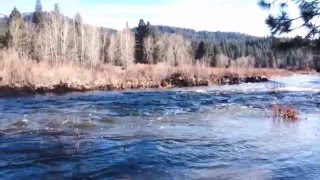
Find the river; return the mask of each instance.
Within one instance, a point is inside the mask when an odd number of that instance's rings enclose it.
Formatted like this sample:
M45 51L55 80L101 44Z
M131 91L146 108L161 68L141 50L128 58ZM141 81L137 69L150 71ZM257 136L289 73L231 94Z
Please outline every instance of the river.
M273 82L210 87L182 88L160 90L71 93L63 95L52 94L21 97L8 97L0 99L0 179L57 179L61 178L84 179L272 179L320 179L320 76L310 75L296 75L291 77L277 78ZM273 117L270 106L274 103L297 108L301 120L289 121Z

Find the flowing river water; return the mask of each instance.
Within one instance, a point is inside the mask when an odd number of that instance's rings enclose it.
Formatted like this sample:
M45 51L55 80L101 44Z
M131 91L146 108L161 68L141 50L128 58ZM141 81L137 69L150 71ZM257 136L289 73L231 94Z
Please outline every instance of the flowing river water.
M164 90L102 92L72 93L61 95L42 95L23 97L9 97L0 99L0 179L57 179L61 178L84 179L272 179L320 179L320 76L297 75L292 77L278 78L273 82L214 87L181 88ZM273 117L270 106L275 103L296 108L299 112L300 121L288 121Z

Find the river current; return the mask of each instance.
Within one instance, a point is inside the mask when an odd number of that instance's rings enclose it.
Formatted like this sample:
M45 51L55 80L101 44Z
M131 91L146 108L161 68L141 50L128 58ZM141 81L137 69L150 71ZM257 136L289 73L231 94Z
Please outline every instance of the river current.
M58 179L62 178L73 179L289 179L320 179L320 77L315 75L296 75L291 77L277 78L265 83L247 84L224 86L168 89L169 90L139 90L103 92L70 93L62 95L51 94L22 97L8 97L0 99L0 179ZM299 121L291 121L272 117L271 104L294 107L299 113Z

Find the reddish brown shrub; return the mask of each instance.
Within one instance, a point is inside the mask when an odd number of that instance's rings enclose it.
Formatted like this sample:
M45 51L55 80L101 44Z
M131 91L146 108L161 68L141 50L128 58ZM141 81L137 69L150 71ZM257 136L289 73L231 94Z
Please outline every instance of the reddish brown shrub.
M280 117L284 119L285 120L299 120L298 112L293 106L289 107L283 107L276 104L272 104L274 105L271 105L271 110L273 114L274 117Z
M295 108L291 107L286 107L288 108L284 108L283 111L283 118L289 120L297 120L299 119L298 114L298 112Z

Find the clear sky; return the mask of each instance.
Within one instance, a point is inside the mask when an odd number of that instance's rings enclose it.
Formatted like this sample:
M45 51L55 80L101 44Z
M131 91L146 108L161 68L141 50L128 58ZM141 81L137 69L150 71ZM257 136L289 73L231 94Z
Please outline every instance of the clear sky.
M59 3L61 12L72 18L78 12L81 14L85 22L92 25L108 27L118 29L123 29L128 21L130 27L136 26L141 18L155 25L165 25L189 28L197 30L222 31L233 32L239 32L259 36L269 36L269 28L265 25L264 21L269 13L258 7L257 0L42 0L43 9L47 11L53 9L54 3ZM35 0L0 0L0 13L5 14L9 14L12 9L16 6L20 12L30 12L34 11L35 4Z

